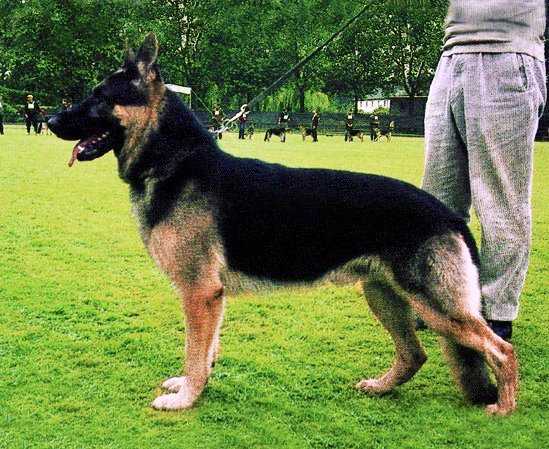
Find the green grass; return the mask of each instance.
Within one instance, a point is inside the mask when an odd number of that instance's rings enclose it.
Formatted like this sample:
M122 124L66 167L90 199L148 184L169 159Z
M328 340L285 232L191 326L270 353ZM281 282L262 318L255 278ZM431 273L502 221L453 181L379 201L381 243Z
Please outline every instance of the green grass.
M430 360L413 380L385 398L371 398L358 393L351 387L360 377L377 375L391 364L393 352L389 338L364 305L364 301L352 287L326 287L280 290L260 295L230 297L223 330L223 355L198 406L188 412L170 413L153 411L148 405L159 392L160 381L179 372L183 350L184 329L179 303L167 280L156 270L141 244L130 211L126 186L118 180L113 155L67 169L71 144L49 136L28 136L20 129L8 128L0 143L0 449L39 448L163 449L242 448L536 448L549 447L547 404L549 400L549 306L547 299L549 232L549 143L537 143L534 200L534 250L514 339L520 359L522 380L518 412L506 419L488 418L482 409L466 405L451 380L433 334L421 333ZM241 143L227 134L221 144L231 153L299 166L329 167L385 174L419 184L422 170L422 139L396 137L392 143L343 143L341 138L321 138L320 144L302 143L300 136L292 135L287 143L264 143L258 134L254 141Z

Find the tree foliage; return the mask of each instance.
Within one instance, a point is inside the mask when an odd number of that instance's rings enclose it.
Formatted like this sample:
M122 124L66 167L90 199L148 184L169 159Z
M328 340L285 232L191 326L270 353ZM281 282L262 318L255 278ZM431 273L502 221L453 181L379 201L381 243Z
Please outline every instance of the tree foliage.
M167 81L191 86L206 103L220 102L227 107L235 107L249 100L320 44L363 5L349 0L296 0L292 2L256 0L0 0L0 86L30 92L49 92L53 102L67 95L77 100L119 64L125 40L136 46L147 31L157 32L161 43L160 64ZM424 93L432 76L439 53L446 0L376 0L362 19L349 28L331 45L293 76L279 93L274 92L264 105L280 106L280 101L297 110L308 109L311 103L325 104L328 97L356 100L377 92L392 93L403 89L411 97Z

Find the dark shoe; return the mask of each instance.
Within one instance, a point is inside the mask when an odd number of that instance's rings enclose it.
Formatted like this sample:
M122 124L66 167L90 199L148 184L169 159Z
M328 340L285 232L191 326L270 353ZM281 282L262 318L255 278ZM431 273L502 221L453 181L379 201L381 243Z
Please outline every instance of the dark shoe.
M506 341L510 341L512 336L512 321L507 321L487 320L488 324L494 333Z

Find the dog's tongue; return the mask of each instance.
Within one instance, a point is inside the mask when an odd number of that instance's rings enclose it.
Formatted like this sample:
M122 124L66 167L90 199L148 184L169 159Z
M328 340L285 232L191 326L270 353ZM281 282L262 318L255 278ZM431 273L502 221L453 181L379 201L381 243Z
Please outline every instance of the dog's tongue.
M96 135L80 140L74 147L72 151L71 157L68 162L68 166L72 167L76 160L92 160L106 153L110 148L109 132L106 132L101 135Z
M78 154L83 151L86 147L86 145L92 141L93 137L86 139L81 139L73 148L70 160L68 162L68 167L72 167L77 159Z
M74 163L77 159L77 157L79 150L78 145L79 147L79 143L73 148L72 152L71 157L68 162L68 166L71 167L72 167Z

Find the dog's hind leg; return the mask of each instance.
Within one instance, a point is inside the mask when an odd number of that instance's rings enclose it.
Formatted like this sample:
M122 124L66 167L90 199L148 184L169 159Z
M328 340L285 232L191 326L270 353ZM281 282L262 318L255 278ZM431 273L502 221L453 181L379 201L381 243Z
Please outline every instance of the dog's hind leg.
M482 357L495 375L498 389L497 402L487 406L487 413L504 415L511 413L516 407L516 395L518 384L518 365L512 345L499 338L489 327L482 317L480 310L480 289L477 270L472 262L470 253L461 236L455 235L437 236L421 250L419 255L412 263L410 273L415 273L416 281L423 283L422 293L410 293L408 299L412 306L429 327L446 338L447 354L454 369L454 375L470 401L483 402L493 399L494 391L483 366Z
M390 334L396 347L396 355L392 367L382 377L375 379L365 379L359 382L355 387L366 392L380 394L388 392L395 387L408 381L419 370L426 360L426 356L416 335L410 306L398 296L396 292L388 285L379 280L367 280L364 285L364 293L371 310Z
M441 337L441 346L450 366L456 382L463 392L468 401L474 404L492 404L497 402L498 398L498 392L496 387L490 380L486 364L481 353L461 345L453 339L446 337Z
M468 399L474 402L484 403L496 398L497 402L487 406L487 413L492 414L507 415L516 409L516 396L518 385L518 365L512 345L503 340L495 334L481 317L449 316L430 306L416 295L413 302L414 308L430 328L447 338L447 352L454 372L454 376L465 393ZM497 398L494 392L493 387L489 381L481 360L482 356L495 375L497 386Z

